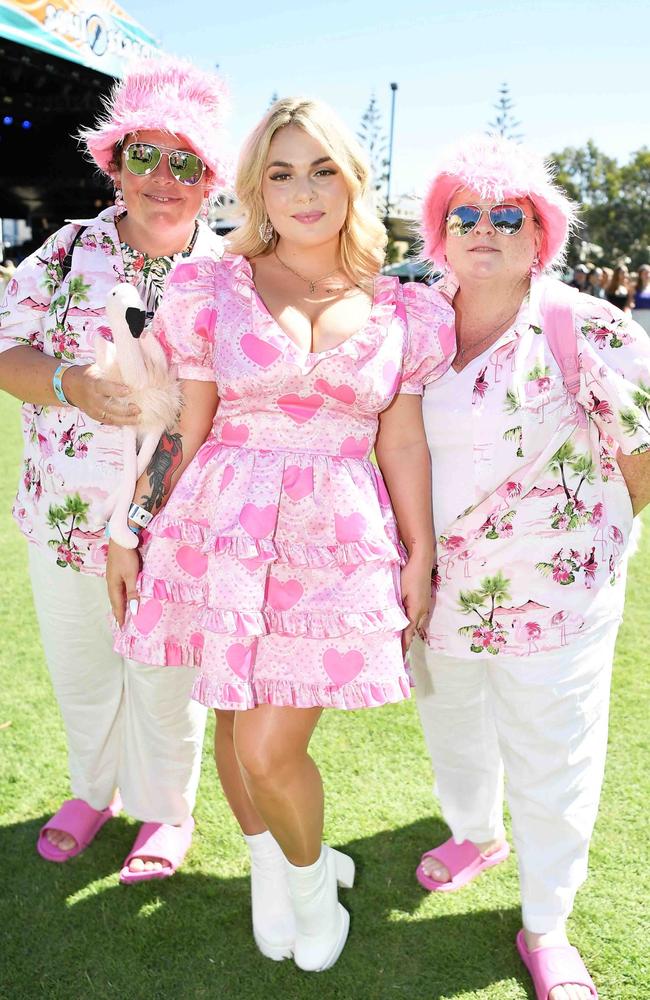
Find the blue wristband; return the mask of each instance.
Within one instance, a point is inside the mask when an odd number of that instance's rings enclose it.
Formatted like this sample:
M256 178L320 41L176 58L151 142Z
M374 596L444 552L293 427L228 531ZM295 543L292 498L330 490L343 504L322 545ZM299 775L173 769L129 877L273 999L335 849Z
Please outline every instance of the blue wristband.
M57 367L53 375L52 384L55 395L61 404L68 406L72 405L65 395L62 385L62 377L66 370L75 365L69 362L61 362Z

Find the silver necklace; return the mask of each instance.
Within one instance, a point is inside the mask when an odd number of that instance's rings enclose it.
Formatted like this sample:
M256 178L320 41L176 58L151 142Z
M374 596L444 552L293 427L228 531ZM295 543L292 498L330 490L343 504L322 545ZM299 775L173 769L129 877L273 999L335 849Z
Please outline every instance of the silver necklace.
M489 333L479 340L460 348L457 352L455 360L461 361L466 353L479 347L486 343L492 338L497 338L504 330L508 328L511 322L519 312L519 305L512 314L507 319L500 322L496 327L492 328Z
M335 268L326 274L318 278L313 279L307 278L298 272L289 265L284 262L276 251L273 252L281 265L281 266L308 285L310 294L314 294L316 290L316 285L330 277L338 271L339 267Z

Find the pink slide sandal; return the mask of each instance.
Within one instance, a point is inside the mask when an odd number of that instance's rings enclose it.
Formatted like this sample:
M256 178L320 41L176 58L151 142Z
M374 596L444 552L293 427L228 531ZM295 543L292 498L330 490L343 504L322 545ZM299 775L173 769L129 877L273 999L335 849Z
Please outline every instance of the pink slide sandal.
M523 930L517 934L516 945L521 958L532 978L536 993L537 1000L548 1000L549 993L556 986L574 984L586 987L591 991L593 997L598 1000L598 993L577 949L571 945L542 947L529 950L526 943Z
M457 845L451 837L450 839L438 847L424 853L416 870L416 878L423 887L429 891L456 891L472 880L484 870L493 867L506 860L510 852L510 847L506 842L501 849L488 856L482 855L470 840ZM451 880L447 882L439 882L427 875L423 867L423 861L428 857L433 857L444 865L450 873Z
M41 828L36 846L38 852L44 859L54 862L64 862L80 853L90 844L104 824L120 812L122 805L120 797L116 795L110 805L105 810L96 810L83 800L79 799L67 800L45 825ZM64 851L49 841L46 836L47 830L56 830L67 834L75 839L76 845L68 851Z
M145 822L141 825L131 850L125 861L120 873L120 883L127 884L169 877L173 875L182 862L190 846L195 823L191 815L182 825L176 826L170 824ZM168 864L160 870L146 870L134 872L129 870L129 864L135 857L156 858Z

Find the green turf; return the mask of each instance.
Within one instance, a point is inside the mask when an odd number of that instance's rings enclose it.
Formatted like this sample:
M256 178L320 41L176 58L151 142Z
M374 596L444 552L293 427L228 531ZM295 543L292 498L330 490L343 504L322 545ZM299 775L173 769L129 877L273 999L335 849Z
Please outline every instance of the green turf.
M68 792L63 731L43 663L25 572L25 546L8 515L19 464L18 413L14 402L2 398L0 406L2 484L0 490L2 673L0 680L0 729L1 780L0 996L5 1000L151 1000L365 998L521 1000L533 996L513 944L519 926L517 865L513 859L457 894L427 896L412 875L419 852L441 840L446 832L430 794L431 778L413 704L359 713L326 712L313 746L327 789L326 838L350 851L358 865L357 886L342 895L353 916L349 944L334 970L320 975L303 975L289 962L274 964L257 953L249 929L249 895L246 858L238 832L218 789L207 738L193 849L181 871L170 881L120 887L116 872L137 827L122 816L106 826L90 850L65 865L47 864L33 850L38 829ZM646 1000L650 994L647 916L648 703L650 517L631 571L626 620L618 643L606 788L592 851L590 880L580 894L570 927L605 1000Z

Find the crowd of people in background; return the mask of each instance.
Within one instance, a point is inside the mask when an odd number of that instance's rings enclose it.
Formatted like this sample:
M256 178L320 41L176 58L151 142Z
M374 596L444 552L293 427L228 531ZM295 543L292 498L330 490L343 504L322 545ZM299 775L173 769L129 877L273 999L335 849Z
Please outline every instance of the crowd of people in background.
M639 267L637 272L630 272L625 264L621 263L613 268L581 263L575 267L570 285L585 293L608 301L624 311L639 310L650 310L650 264L644 264Z

